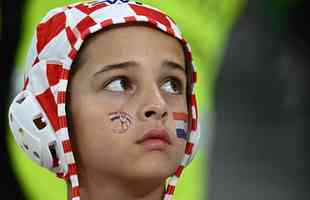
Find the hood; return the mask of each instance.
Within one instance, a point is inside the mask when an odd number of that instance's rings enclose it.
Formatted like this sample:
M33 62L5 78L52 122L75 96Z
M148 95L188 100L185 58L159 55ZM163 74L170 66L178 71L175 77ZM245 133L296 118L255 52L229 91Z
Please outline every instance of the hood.
M71 146L68 130L67 115L65 110L66 102L66 97L68 82L71 66L83 42L92 34L115 24L124 24L132 22L143 23L147 23L152 27L169 35L180 41L184 48L186 62L191 69L187 75L190 81L191 91L188 95L189 118L188 137L183 159L177 168L173 176L169 178L164 199L166 200L171 199L174 192L177 181L181 174L184 167L190 163L197 149L197 144L199 139L198 122L198 114L195 93L196 73L192 59L191 49L173 20L161 11L147 5L135 2L129 2L126 0L101 0L96 1L86 2L69 5L49 11L36 28L28 54L26 65L27 71L26 71L23 91L28 93L24 93L18 97L20 103L24 100L27 95L32 97L26 110L19 110L12 105L9 111L10 125L15 138L25 152L25 147L20 138L21 131L21 127L27 127L24 122L27 117L23 118L19 118L18 111L23 115L36 113L34 107L32 112L26 112L32 105L39 106L38 109L43 111L41 118L46 117L47 120L40 120L40 113L39 110L36 119L40 127L50 126L51 127L48 131L51 137L47 139L40 135L29 145L39 145L40 149L38 151L42 152L44 148L50 151L48 154L29 156L45 168L47 168L59 176L71 182L71 195L72 199L76 200L80 199L79 185L76 165ZM50 141L54 141L54 146L52 146ZM51 158L44 158L48 156Z

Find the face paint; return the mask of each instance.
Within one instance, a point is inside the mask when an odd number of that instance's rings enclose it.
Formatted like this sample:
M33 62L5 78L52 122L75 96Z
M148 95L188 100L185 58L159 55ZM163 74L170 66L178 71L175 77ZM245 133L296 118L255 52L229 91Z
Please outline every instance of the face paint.
M182 139L187 140L188 138L187 128L188 124L187 123L188 119L188 115L187 113L179 112L173 112L173 119L175 120L176 124L176 133L177 137Z
M114 126L114 128L112 128L112 131L115 133L120 133L118 134L124 133L128 130L132 123L132 116L125 112L111 112L113 113L109 113L109 115L110 119Z

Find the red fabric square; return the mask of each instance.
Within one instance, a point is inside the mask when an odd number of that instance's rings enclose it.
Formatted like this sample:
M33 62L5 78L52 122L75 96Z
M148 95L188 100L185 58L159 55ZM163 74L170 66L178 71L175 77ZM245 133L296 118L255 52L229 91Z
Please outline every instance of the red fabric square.
M134 16L130 16L128 17L124 17L125 21L128 22L132 22L136 21L136 18Z
M74 47L75 42L76 44L77 39L70 27L66 27L66 31L68 39L71 45L71 47Z
M47 76L48 82L50 86L56 85L59 81L59 78L62 70L62 66L59 64L47 64Z
M66 18L64 12L60 12L49 19L44 23L40 23L37 27L37 32L36 30L37 36L37 53L39 54L44 47L65 28Z
M77 185L76 187L71 188L71 196L72 198L80 196L80 189Z
M100 23L102 27L105 27L110 25L114 23L113 22L112 19L108 19L106 20L105 20Z
M62 91L59 91L57 97L57 102L58 104L62 104L65 103L66 97L66 92Z
M185 152L186 154L191 155L192 154L193 144L193 143L188 142L186 145Z
M196 131L197 127L197 120L196 119L192 119L191 126L191 130Z
M77 28L81 34L87 30L88 30L88 28L96 24L96 23L91 17L87 16L85 18L78 23L76 27L77 27Z
M97 10L101 8L103 8L107 6L107 4L103 2L97 2L93 3L89 3L89 5L86 5L80 4L75 7L84 13L88 15Z
M41 94L36 96L36 97L44 111L45 111L54 131L57 131L59 128L58 124L57 107L56 103L55 103L53 95L49 87L46 91Z
M69 76L69 70L62 68L61 71L60 75L60 79L67 80L68 80Z
M67 128L67 120L66 116L61 116L58 118L59 124L59 128Z
M168 184L167 191L166 193L169 194L173 194L175 189L175 186L169 185Z
M74 164L69 164L68 167L68 172L70 176L73 175L77 175L77 171L76 164L72 163Z
M145 16L149 18L152 18L164 25L170 28L171 28L171 25L169 21L164 14L153 9L144 7L139 5L131 4L128 5L134 10L134 12L138 15L140 15Z
M77 50L73 48L72 48L68 56L72 59L70 60L74 60L74 59L77 54Z
M179 166L178 167L175 174L177 177L181 177L180 176L184 168L185 167L181 165Z
M71 152L72 150L71 145L69 140L64 140L63 142L62 140L63 150L64 148L64 153Z

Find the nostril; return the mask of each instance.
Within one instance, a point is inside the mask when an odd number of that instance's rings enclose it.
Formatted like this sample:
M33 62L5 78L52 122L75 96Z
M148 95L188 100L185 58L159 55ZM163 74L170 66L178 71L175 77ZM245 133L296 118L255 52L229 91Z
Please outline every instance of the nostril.
M168 114L169 113L165 112L162 114L162 118L167 116Z
M145 114L146 117L148 118L154 114L155 114L155 111L147 111Z

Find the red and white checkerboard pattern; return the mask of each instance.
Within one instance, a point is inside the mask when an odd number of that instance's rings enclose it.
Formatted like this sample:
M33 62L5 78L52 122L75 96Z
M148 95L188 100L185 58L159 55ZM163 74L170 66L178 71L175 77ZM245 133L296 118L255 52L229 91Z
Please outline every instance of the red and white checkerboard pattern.
M58 141L62 146L63 155L60 155L60 161L66 163L67 169L58 172L57 175L70 181L72 185L71 192L72 199L76 200L80 199L80 193L76 166L69 138L67 119L65 109L67 88L71 65L76 56L79 49L87 36L114 24L122 24L130 22L145 22L151 25L155 28L178 39L184 45L186 58L193 68L192 77L192 85L193 89L190 98L191 109L190 125L189 129L190 133L186 146L184 158L174 174L169 181L164 198L166 200L171 199L174 192L177 181L180 176L183 169L188 163L193 153L193 148L196 146L199 134L197 130L197 105L194 90L194 86L196 82L196 72L192 62L192 57L190 48L186 41L181 35L181 33L172 19L162 12L149 6L134 2L125 3L118 1L112 5L106 1L91 1L93 2L79 3L51 10L38 25L28 54L27 63L27 72L25 76L24 89L32 92L36 97L41 106L47 115L51 123Z

